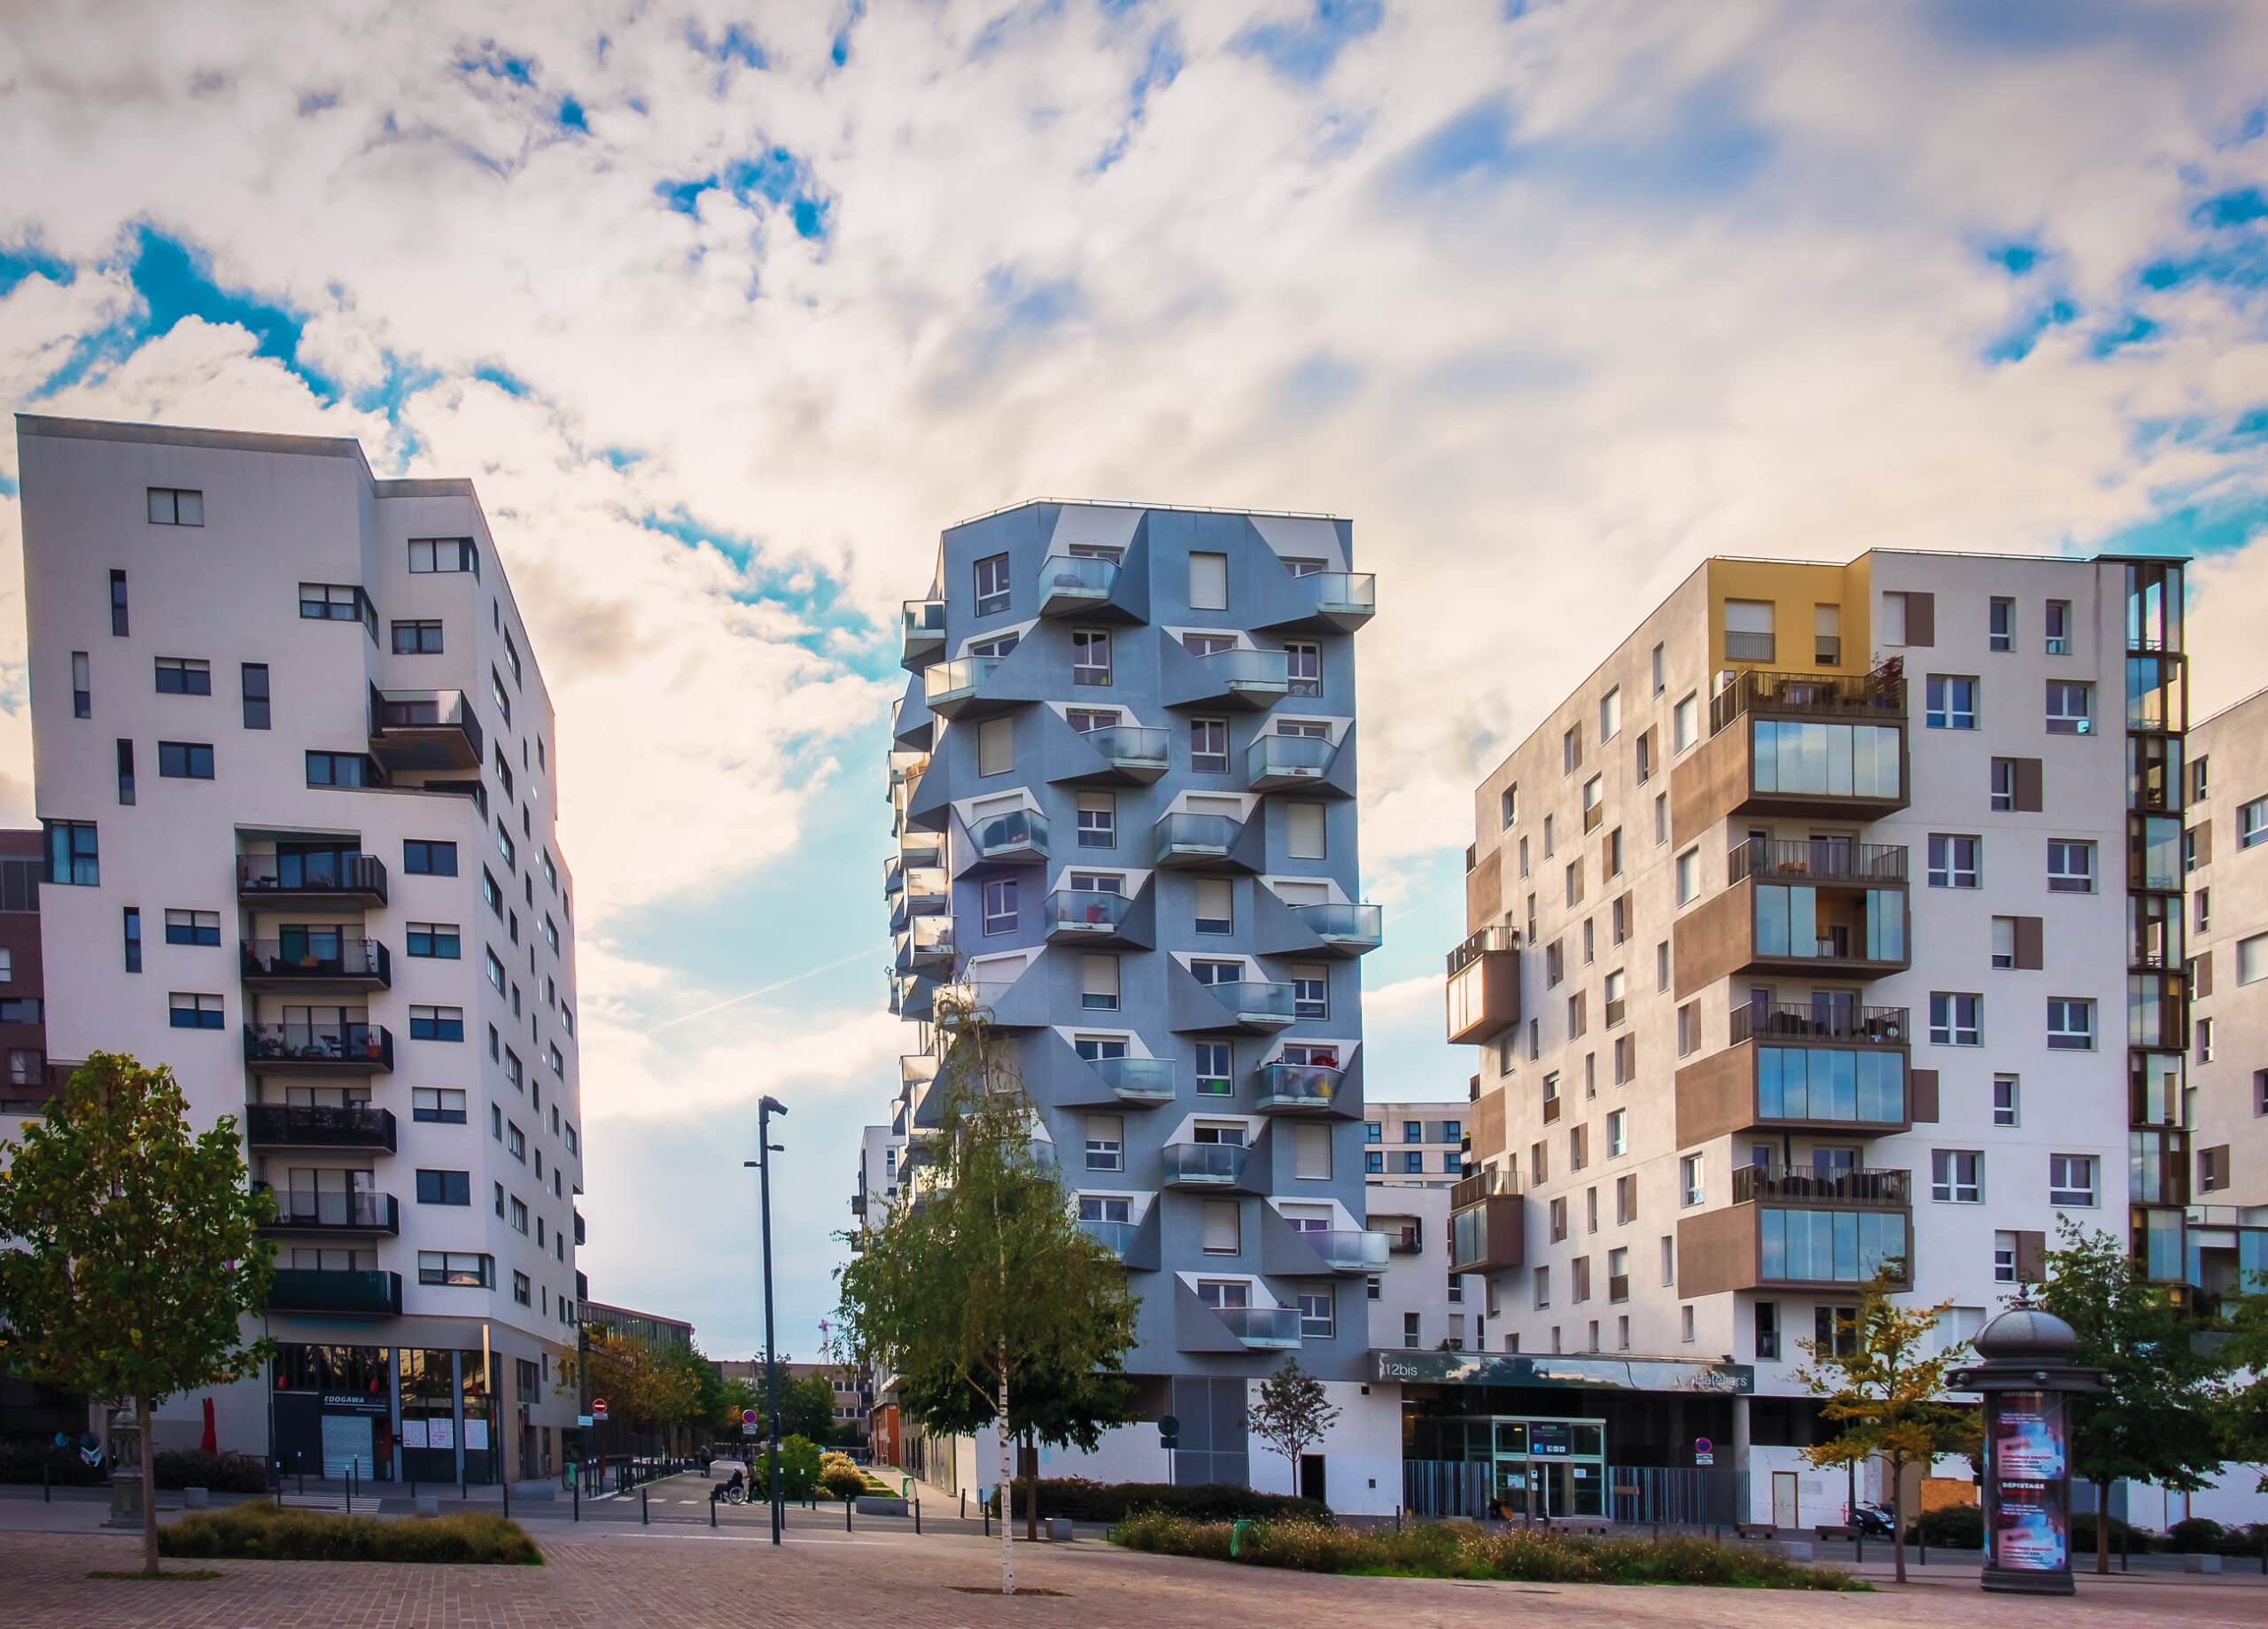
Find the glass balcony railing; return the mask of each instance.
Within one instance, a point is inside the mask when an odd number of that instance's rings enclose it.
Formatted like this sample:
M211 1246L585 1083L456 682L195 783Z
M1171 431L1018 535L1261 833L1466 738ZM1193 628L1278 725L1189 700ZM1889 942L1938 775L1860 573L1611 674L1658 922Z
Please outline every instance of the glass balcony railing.
M322 1148L369 1148L393 1152L397 1143L397 1124L392 1112L365 1105L323 1105L259 1104L247 1106L245 1117L245 1138L248 1145Z
M1344 1074L1340 1069L1309 1064L1293 1064L1278 1062L1262 1066L1254 1072L1259 1108L1319 1111L1328 1109L1339 1092Z
M1253 789L1264 789L1321 779L1327 772L1339 749L1332 741L1320 737L1272 733L1255 737L1247 750L1247 781Z
M1221 1187L1232 1186L1243 1179L1250 1150L1239 1144L1167 1144L1161 1150L1161 1180L1168 1185L1211 1186Z
M398 1232L398 1206L392 1195L364 1190L321 1191L307 1189L276 1188L267 1183L254 1182L253 1191L269 1194L276 1209L272 1225L278 1228Z
M928 765L930 756L928 752L900 749L892 750L888 756L889 785L894 789L904 788L909 791L917 784Z
M1297 1347L1301 1343L1301 1315L1296 1307L1213 1307L1217 1316L1232 1330L1246 1346L1254 1347Z
M1294 985L1254 980L1220 981L1204 986L1228 1012L1245 1021L1289 1023L1296 1017Z
M1382 908L1374 904L1348 902L1293 905L1293 915L1315 935L1333 943L1375 946L1382 942Z
M1288 655L1285 651L1247 648L1233 648L1195 658L1210 680L1215 694L1262 694L1280 695L1289 693Z
M1375 609L1375 575L1370 573L1322 572L1307 574L1296 579L1312 596L1320 610L1345 615L1371 616Z
M1155 863L1164 865L1181 861L1225 858L1243 830L1241 823L1225 815L1174 812L1162 817L1156 824Z
M275 1271L267 1304L271 1311L318 1312L364 1316L400 1315L401 1308L400 1276L390 1271L284 1268Z
M1298 1237L1336 1272L1383 1272L1386 1268L1393 1237L1384 1231L1301 1229Z
M896 897L902 892L905 885L904 863L900 855L893 854L884 857L882 865L884 880L883 895L886 899Z
M933 664L923 671L924 700L933 709L972 696L996 672L1004 656L974 656Z
M1083 732L1082 739L1115 767L1130 770L1153 769L1162 773L1170 764L1170 733L1162 727L1118 725Z
M910 966L936 962L950 962L955 955L954 923L949 915L915 917L906 929L896 936L900 960Z
M392 733L448 732L459 737L457 762L481 763L484 742L482 728L467 698L460 689L373 691L371 703L371 736L380 740Z
M1095 891L1063 889L1048 895L1050 933L1073 936L1103 937L1115 935L1130 911L1133 901L1129 896Z
M904 653L911 657L942 647L945 633L945 603L937 600L908 600L902 603L902 638Z
M252 1024L245 1025L245 1059L252 1067L285 1073L306 1068L391 1072L393 1062L393 1038L386 1027L359 1020L343 1020L336 1021Z
M1009 811L979 820L972 832L972 839L980 855L986 859L1045 858L1049 851L1049 824L1045 816L1037 811L1027 809Z
M1122 1100L1144 1103L1171 1102L1176 1097L1176 1065L1171 1059L1123 1057L1090 1061L1090 1066Z
M1044 562L1040 573L1040 598L1043 607L1056 606L1063 602L1093 602L1107 597L1114 586L1120 565L1116 561L1091 556L1051 555Z
M898 896L898 908L893 911L895 927L904 926L899 918L934 914L945 909L949 897L949 883L945 872L938 866L918 866L905 869L903 873L903 885Z
M1130 1222L1082 1218L1079 1225L1091 1239L1121 1260L1125 1258L1136 1235L1138 1224Z

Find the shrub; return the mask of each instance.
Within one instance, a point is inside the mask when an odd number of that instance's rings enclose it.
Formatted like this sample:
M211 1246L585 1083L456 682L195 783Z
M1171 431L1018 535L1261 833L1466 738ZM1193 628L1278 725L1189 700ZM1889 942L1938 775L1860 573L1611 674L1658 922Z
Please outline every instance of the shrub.
M2150 1552L2154 1542L2152 1535L2115 1517L2110 1518L2109 1550L2116 1555L2123 1545L2130 1553L2140 1554ZM2075 1514L2070 1520L2070 1548L2074 1558L2093 1555L2097 1547L2097 1517L2093 1512Z
M806 1499L818 1486L820 1472L820 1452L815 1444L801 1435L789 1435L781 1444L778 1455L782 1497L790 1500ZM758 1458L751 1477L759 1498L769 1498L774 1454L768 1451Z
M1265 1517L1329 1522L1332 1513L1319 1501L1258 1492L1239 1485L1104 1484L1075 1478L1041 1479L1037 1498L1041 1516L1089 1522L1115 1523L1138 1512L1157 1511L1204 1522ZM1014 1484L1015 1510L1020 1516L1028 1507L1033 1482L1025 1478ZM993 1514L999 1514L997 1493L993 1501Z
M831 1499L848 1501L862 1496L869 1491L869 1484L864 1472L846 1461L823 1468L819 1475L818 1486L821 1493Z
M1520 1527L1495 1532L1467 1523L1424 1523L1399 1532L1360 1531L1305 1519L1254 1521L1238 1542L1230 1524L1200 1522L1159 1511L1132 1515L1112 1529L1111 1540L1143 1551L1227 1560L1250 1564L1317 1572L1558 1583L1681 1584L1819 1590L1860 1588L1843 1571L1790 1563L1758 1550L1690 1537L1597 1540Z
M268 1491L268 1484L265 1463L260 1460L245 1454L224 1453L208 1454L201 1450L159 1451L154 1457L153 1474L158 1489L176 1490L194 1486L235 1493L259 1493Z
M2179 1554L2216 1553L2225 1545L2230 1535L2221 1524L2210 1518L2189 1517L2175 1523L2167 1530L2166 1538L2171 1549Z
M1981 1507L1973 1503L1944 1507L1923 1513L1914 1525L1919 1542L1929 1546L1981 1550L1984 1547L1984 1525Z
M50 1442L19 1439L0 1443L0 1484L41 1484L44 1465L49 1481L58 1486L90 1486L105 1485L108 1480L105 1470L86 1466L75 1447L56 1447Z
M160 1554L172 1557L396 1562L431 1564L541 1564L541 1555L522 1527L495 1514L474 1512L387 1521L283 1507L269 1500L255 1500L224 1509L191 1512L157 1532Z

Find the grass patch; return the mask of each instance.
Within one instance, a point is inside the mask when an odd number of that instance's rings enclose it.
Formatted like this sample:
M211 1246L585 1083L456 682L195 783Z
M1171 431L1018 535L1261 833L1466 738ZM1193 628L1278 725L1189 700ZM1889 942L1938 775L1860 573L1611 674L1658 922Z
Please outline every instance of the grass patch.
M1320 1573L1489 1581L1585 1584L1653 1584L1837 1591L1868 1588L1840 1569L1799 1564L1756 1550L1693 1537L1591 1539L1523 1527L1493 1532L1470 1523L1426 1523L1395 1532L1357 1530L1305 1520L1254 1521L1231 1551L1232 1526L1156 1513L1132 1515L1112 1528L1109 1540L1131 1549Z
M224 1576L218 1569L207 1569L162 1571L153 1577L142 1571L94 1571L87 1574L88 1579L108 1581L146 1582L199 1582L217 1579Z
M495 1514L467 1511L434 1517L420 1517L388 1520L283 1507L264 1499L226 1509L193 1512L158 1530L159 1553L176 1558L355 1561L446 1564L540 1565L543 1558L521 1526Z

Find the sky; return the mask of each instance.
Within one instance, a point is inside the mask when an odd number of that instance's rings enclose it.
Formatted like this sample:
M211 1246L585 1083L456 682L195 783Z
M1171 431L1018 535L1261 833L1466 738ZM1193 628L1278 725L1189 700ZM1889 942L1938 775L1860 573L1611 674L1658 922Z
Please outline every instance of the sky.
M910 1034L885 1012L886 708L898 691L897 602L927 591L941 528L1039 495L1344 514L1381 609L1360 640L1364 894L1385 908L1386 946L1363 961L1372 1098L1460 1098L1470 1059L1441 1043L1441 957L1461 935L1472 787L1658 598L1710 553L1844 560L1870 547L2190 553L2197 716L2263 682L2248 639L2268 609L2268 32L2242 4L1557 4L1507 0L559 0L470 8L414 1L11 0L0 41L0 404L22 411L359 438L379 473L475 479L559 711L562 839L577 876L591 1293L694 1323L712 1355L746 1356L762 1338L751 1172L757 1094L788 1103L774 1202L782 1348L811 1356L830 1306L862 1123L883 1117ZM32 818L15 445L0 440L0 822Z

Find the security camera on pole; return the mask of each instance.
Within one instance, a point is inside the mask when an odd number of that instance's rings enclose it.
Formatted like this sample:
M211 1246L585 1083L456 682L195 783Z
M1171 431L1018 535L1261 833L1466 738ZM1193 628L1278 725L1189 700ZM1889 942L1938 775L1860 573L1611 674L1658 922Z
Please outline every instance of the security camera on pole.
M784 1117L788 1112L784 1105L768 1095L759 1101L759 1158L745 1163L759 1169L761 1245L765 1327L765 1356L770 1434L770 1471L771 1540L775 1545L781 1544L784 1520L784 1488L778 1370L774 1345L774 1321L769 1207L769 1152L786 1151L769 1143L768 1118L775 1114Z

